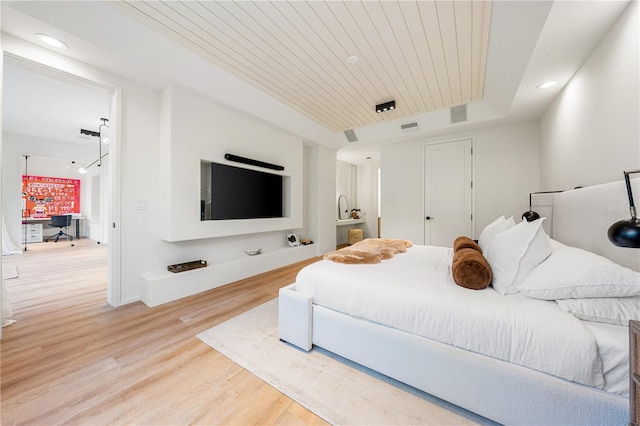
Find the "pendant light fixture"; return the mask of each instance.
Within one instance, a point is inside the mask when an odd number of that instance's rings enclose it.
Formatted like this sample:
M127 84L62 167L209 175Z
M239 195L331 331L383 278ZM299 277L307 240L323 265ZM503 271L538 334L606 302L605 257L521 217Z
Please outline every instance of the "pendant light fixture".
M98 167L102 166L102 159L109 153L102 154L102 142L108 145L109 139L103 133L103 127L108 129L109 127L107 123L110 121L106 118L99 118L102 122L99 127L98 132L84 129L80 130L81 134L87 135L89 136L98 137L99 153L98 159L89 164L88 166L79 168L78 171L82 174L86 174L90 167L97 163Z

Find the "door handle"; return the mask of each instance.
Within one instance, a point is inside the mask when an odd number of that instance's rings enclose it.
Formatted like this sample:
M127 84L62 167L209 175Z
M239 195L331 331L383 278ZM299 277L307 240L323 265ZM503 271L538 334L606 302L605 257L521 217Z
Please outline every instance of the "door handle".
M426 216L426 218L424 219L429 220L433 220L434 218L430 216Z

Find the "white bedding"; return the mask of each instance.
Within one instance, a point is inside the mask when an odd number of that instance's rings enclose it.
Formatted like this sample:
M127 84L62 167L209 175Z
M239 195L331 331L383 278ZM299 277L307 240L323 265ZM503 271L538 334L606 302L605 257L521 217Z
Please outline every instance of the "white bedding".
M629 329L625 327L597 322L583 321L583 324L587 327L594 337L598 346L598 350L603 366L603 374L605 381L604 390L624 396L629 398Z
M346 265L324 260L308 266L299 273L295 285L296 291L313 296L313 303L455 346L517 364L583 384L623 394L627 391L619 379L621 375L618 361L607 363L604 370L593 334L584 322L560 310L554 302L532 299L520 294L502 296L490 287L479 291L469 290L456 285L451 276L450 267L453 253L450 248L426 246L414 246L404 253L375 265ZM608 356L619 357L620 346L613 340L603 343ZM611 380L603 374L612 371Z

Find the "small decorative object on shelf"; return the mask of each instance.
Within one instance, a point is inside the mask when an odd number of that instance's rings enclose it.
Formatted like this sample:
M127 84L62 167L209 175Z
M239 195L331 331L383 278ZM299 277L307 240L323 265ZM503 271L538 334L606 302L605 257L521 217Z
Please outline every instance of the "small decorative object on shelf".
M260 247L260 249L252 251L245 251L245 255L246 254L250 256L253 256L262 254L262 250Z
M313 241L312 240L303 238L303 239L300 240L300 243L303 245L308 245L313 244Z
M198 260L194 261L177 264L167 266L168 271L175 273L182 272L195 269L202 268L207 266L207 261L203 260Z
M298 235L296 234L287 234L287 241L289 246L291 247L300 245L300 241Z
M357 209L355 208L351 210L351 218L354 219L359 219L359 214L357 213L361 211L361 209Z

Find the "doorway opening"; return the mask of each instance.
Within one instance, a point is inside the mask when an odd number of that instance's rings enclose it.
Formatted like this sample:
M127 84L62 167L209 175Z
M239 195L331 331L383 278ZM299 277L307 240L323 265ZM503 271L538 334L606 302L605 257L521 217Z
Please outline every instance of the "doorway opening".
M105 274L106 298L111 305L120 304L119 279L119 238L110 225L120 192L115 184L119 179L115 174L117 158L114 153L119 145L118 134L112 130L117 128L120 97L118 89L15 56L4 54L3 69L2 183L3 266L8 255L4 247L17 247L25 255L32 251L48 252L57 257L63 248L73 245L77 252L90 243L101 246L106 255L99 256ZM46 242L49 236L60 230L49 226L48 213L35 215L26 209L22 195L22 175L59 179L42 184L43 197L33 196L45 209L64 202L61 195L45 194L47 185L65 185L70 181L79 181L78 202L81 206L74 214L71 228L63 231L73 237L73 241L63 238ZM25 238L25 225L38 224L30 227L39 231L35 237ZM109 132L109 138L97 137L90 132ZM109 128L100 127L103 117L109 120ZM64 257L60 257L60 268L64 268ZM37 268L39 263L31 263L30 268ZM46 280L46 271L42 270L41 277ZM5 239L12 243L5 245ZM101 156L101 162L95 162Z

